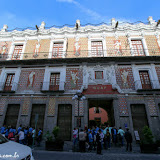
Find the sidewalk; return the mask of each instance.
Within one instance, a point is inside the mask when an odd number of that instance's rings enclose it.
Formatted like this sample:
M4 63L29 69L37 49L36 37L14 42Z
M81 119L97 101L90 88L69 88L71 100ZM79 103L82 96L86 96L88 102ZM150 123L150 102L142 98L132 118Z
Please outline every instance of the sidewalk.
M113 153L126 154L130 153L134 154L134 153L138 154L139 153L140 155L141 151L140 153L140 148L138 144L133 144L133 151L131 152L126 152L126 148L125 146L121 147L116 146L118 147L113 146L109 149L107 150L103 149L102 151L104 154L107 153ZM73 149L73 145L72 147L73 143L70 141L65 141L64 144L63 152L72 152L76 152L77 148L75 151ZM45 151L45 143L44 141L42 142L40 147L34 147L34 150L37 151ZM96 151L90 151L92 152L87 152L90 153L96 153Z

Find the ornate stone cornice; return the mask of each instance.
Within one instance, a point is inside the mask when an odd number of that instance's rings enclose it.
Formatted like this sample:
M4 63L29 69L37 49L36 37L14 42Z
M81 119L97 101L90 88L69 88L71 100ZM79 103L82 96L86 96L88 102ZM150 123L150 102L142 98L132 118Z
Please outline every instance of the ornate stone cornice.
M0 32L0 38L7 38L15 36L16 37L34 36L40 35L44 36L49 35L54 35L71 34L77 33L79 34L96 33L113 33L115 32L115 28L112 27L114 26L104 24L103 25L97 26L92 26L90 25L82 27L82 25L77 31L75 27L68 27L66 26L62 28L55 28L53 27L49 29L41 28L38 33L37 30L29 30L29 29L22 31L14 30L10 32L9 32L2 30ZM157 23L147 24L141 23L135 24L131 24L127 23L125 24L120 24L116 29L116 34L121 33L126 33L139 32L143 31L143 33L148 32L155 32L156 29L156 32L160 32L160 25L156 26Z

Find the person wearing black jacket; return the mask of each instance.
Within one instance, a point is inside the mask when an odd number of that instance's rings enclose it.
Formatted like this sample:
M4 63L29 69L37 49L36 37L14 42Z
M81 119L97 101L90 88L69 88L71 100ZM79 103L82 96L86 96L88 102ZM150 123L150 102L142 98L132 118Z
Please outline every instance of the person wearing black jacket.
M130 151L132 151L132 137L131 132L130 134L128 127L127 130L125 133L125 138L127 142L126 151L128 151L128 147L130 147Z

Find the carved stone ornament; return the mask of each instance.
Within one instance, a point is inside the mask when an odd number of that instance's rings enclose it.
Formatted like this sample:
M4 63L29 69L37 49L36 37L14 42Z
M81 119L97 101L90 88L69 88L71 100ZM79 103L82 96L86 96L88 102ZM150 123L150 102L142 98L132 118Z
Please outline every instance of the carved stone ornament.
M124 70L121 75L123 83L123 87L128 87L128 83L127 78L129 73L127 72L129 71Z
M32 87L33 85L34 80L35 76L35 72L32 71L29 75L28 80L28 87Z
M101 70L99 71L104 70L104 67L100 65L97 65L93 67L93 71L94 70L98 71Z
M80 54L80 50L79 37L76 37L76 41L74 46L75 48L75 56L79 56Z
M127 30L128 32L137 31L143 31L141 30L150 31L155 31L156 24L157 24L153 19L152 17L149 17L149 24L140 23L134 24L126 23L119 25L116 31L119 32L124 32ZM113 32L115 31L115 19L112 19L112 25L102 24L104 25L94 26L90 25L84 26L79 27L78 30L79 34L83 33L86 34L91 31L94 33L97 33ZM63 26L65 27L59 28L53 27L49 29L45 29L45 24L43 21L40 26L41 35L48 35L55 34L53 35L62 34L74 34L75 32L75 28L71 27ZM19 37L25 37L25 35L30 36L37 36L37 30L32 30L28 29L21 31L14 30L10 32L7 32L7 27L8 27L7 25L3 27L0 32L0 37L14 37L12 36ZM157 28L159 29L159 25Z

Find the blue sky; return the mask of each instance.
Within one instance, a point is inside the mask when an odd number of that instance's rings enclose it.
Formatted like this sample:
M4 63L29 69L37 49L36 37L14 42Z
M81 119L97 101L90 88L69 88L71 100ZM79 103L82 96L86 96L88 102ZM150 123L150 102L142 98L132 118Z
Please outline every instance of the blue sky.
M157 21L160 17L159 7L160 5L160 0L151 0L153 1L147 0L26 0L11 0L9 1L5 0L1 0L0 7L0 28L2 28L4 23L9 26L9 30L16 28L16 27L21 28L31 27L35 27L35 25L40 25L42 21L46 21L46 26L49 27L54 25L61 26L67 24L74 25L77 18L81 20L81 24L85 24L89 23L96 24L103 22L110 23L111 18L115 18L120 21L124 21L133 22L140 21L147 22L148 16L153 16L153 19Z

